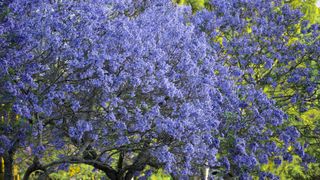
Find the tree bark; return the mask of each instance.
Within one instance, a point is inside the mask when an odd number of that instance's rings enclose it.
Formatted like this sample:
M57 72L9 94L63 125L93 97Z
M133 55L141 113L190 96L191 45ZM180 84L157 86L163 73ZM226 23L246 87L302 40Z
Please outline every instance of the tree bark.
M23 177L23 180L28 180L32 172L34 171L32 167L31 169L30 166L25 173Z
M15 155L11 153L7 153L3 156L4 160L4 179L7 180L12 180L14 179L13 170L14 161L13 156Z
M30 176L34 171L41 170L45 170L41 165L38 158L36 156L33 160L33 161L32 165L28 167L27 171L25 172L23 176L23 180L28 180Z
M113 175L114 176L110 176L110 174L108 175L107 173L106 176L108 177L112 180L132 180L133 176L133 173L132 172L128 172L128 173L122 175L118 173Z
M130 180L134 176L133 175L132 171L129 171L125 174L115 170L113 168L98 161L92 160L87 160L75 157L69 157L71 158L66 158L62 160L54 161L46 165L42 165L37 158L35 158L32 165L30 165L24 175L23 180L28 180L30 175L35 171L38 170L45 172L48 170L46 169L56 165L64 163L75 164L85 164L90 165L102 171L106 174L106 176L112 180Z
M133 176L133 172L129 171L130 172L127 172L124 179L127 180L132 180Z
M4 180L4 167L2 163L3 161L3 157L0 156L0 180Z

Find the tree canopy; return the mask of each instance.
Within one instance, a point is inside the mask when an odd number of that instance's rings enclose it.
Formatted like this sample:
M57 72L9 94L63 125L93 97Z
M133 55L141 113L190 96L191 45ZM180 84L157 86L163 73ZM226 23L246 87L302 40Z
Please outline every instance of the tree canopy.
M43 1L12 0L1 4L4 13L0 20L0 85L1 111L3 119L0 124L0 156L5 157L6 167L10 167L16 154L21 153L33 158L25 173L25 178L38 169L48 175L67 164L88 164L102 171L111 179L129 179L161 168L174 177L181 179L200 174L203 168L219 169L222 174L247 179L253 176L276 178L273 174L264 171L262 166L271 160L278 166L284 161L291 162L295 153L306 162L313 160L304 150L304 145L297 141L301 134L296 127L288 125L287 115L281 110L296 102L299 108L312 107L319 104L309 103L308 98L318 98L319 80L316 75L319 69L319 27L302 22L302 14L279 1L250 1L236 0L223 2L211 1L208 9L193 15L190 7L178 6L169 0L151 1ZM265 88L270 88L269 97L264 92ZM5 176L10 179L12 175L8 171ZM270 99L282 98L276 101Z

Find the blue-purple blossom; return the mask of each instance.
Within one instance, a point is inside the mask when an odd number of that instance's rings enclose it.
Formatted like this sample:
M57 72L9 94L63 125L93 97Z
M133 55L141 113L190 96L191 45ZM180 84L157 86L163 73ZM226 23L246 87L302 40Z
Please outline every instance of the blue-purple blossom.
M278 166L281 164L282 160L278 157L277 156L274 160L275 165Z
M280 60L281 54L272 52L283 46L280 42L270 48L270 38L266 38L260 42L245 36L232 39L223 38L222 44L212 42L212 36L219 36L235 28L240 33L249 26L245 19L250 16L258 27L252 27L252 34L276 39L283 30L282 18L275 18L263 11L266 18L256 19L249 14L238 11L238 1L211 2L216 11L203 11L193 17L188 7L178 7L168 0L127 2L123 1L59 1L53 2L39 1L13 0L9 7L8 22L1 22L1 40L6 48L1 55L0 85L6 84L4 91L8 96L14 112L34 124L30 138L40 144L44 141L49 143L34 147L37 156L43 155L54 146L58 149L71 146L76 158L72 160L77 163L78 158L91 165L93 159L99 162L99 167L111 168L114 176L118 176L143 171L145 167L161 168L168 172L183 177L200 173L200 166L215 167L221 163L238 177L251 178L250 173L259 171L259 163L267 163L272 153L282 157L281 148L270 140L278 133L272 129L281 126L287 117L260 88L258 79L254 79L256 68L249 71L248 83L243 83L248 73L243 67L252 66L251 59L255 65L265 68L264 73L274 68ZM301 77L307 77L310 72L297 70L286 83L300 83ZM254 4L247 2L243 5L252 13L264 6L270 7L266 2ZM293 128L287 128L284 133L293 137L290 141L300 136ZM131 164L120 162L117 169L112 168L112 163L127 159ZM276 78L261 78L261 82L270 83ZM296 144L295 150L303 156L303 149ZM214 32L209 36L201 31L201 28ZM265 52L264 45L271 54L256 54L257 51ZM280 23L276 26L267 20L276 19ZM94 156L110 157L105 161ZM286 73L286 69L278 69L279 74ZM291 14L290 9L284 8L284 13ZM297 57L285 57L292 62ZM1 140L1 143L7 144L12 141ZM292 52L301 46L292 48L288 53ZM39 128L38 123L46 124ZM288 141L285 136L281 140ZM295 53L291 56L299 56Z

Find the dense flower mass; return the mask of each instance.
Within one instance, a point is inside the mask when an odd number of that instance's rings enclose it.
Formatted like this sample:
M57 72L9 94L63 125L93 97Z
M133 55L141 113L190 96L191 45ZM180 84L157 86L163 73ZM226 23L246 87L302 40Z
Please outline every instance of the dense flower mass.
M292 117L311 109L315 109L319 110L319 93L320 85L319 81L320 39L320 29L319 24L310 24L306 21L302 19L303 14L297 9L291 9L289 5L277 0L270 1L258 0L249 1L235 0L222 2L213 0L208 5L208 10L198 12L193 21L196 25L199 31L205 32L211 41L211 45L216 48L219 56L219 61L232 68L234 67L242 69L242 74L239 74L239 82L246 84L253 84L257 87L263 88L281 107L289 112ZM300 129L298 133L297 128L289 127L282 132L278 138L283 141L285 146L288 146L288 142L300 137L303 132L302 137L313 137L318 138L319 134L315 132L306 130L309 126L302 125L298 121L292 124L298 124ZM311 160L307 154L297 153L303 160ZM304 148L295 145L297 152ZM308 142L313 142L313 139L308 138L304 140ZM285 159L292 160L292 156L285 156ZM317 148L319 143L313 143Z
M300 134L293 128L289 128L284 131L273 131L273 127L279 127L287 117L255 84L246 85L238 78L245 72L238 68L225 66L219 47L213 46L207 39L207 35L195 28L189 7L177 7L169 1L138 1L134 4L123 1L35 1L15 0L6 7L7 13L0 23L0 38L2 49L0 53L0 81L4 89L0 91L6 94L14 112L31 125L31 133L23 135L29 138L16 139L8 133L0 136L0 144L9 144L14 141L23 141L20 147L33 147L33 156L41 158L51 149L66 149L72 147L73 153L63 155L63 158L55 160L52 165L67 163L86 163L105 172L109 178L131 177L142 172L148 165L152 170L162 168L168 173L181 178L200 174L203 167L217 168L234 176L245 178L255 173L266 174L260 171L260 166L272 159L278 164L290 158L289 146L294 145L299 153L303 153L303 149L296 141ZM229 26L242 26L237 22L224 22L216 18L216 22L225 23ZM275 144L273 139L279 136L284 145ZM9 145L0 150L0 155L9 150ZM8 125L4 121L1 125L1 133L6 131L2 130ZM212 32L220 31L212 22ZM228 7L226 3L221 3L221 11ZM269 62L265 64L266 69L272 66L270 57ZM41 170L52 167L43 165Z
M267 92L283 107L298 106L302 112L310 108L319 108L317 99L320 94L316 92L320 89L319 78L320 40L319 41L320 29L319 24L309 24L308 21L302 19L303 14L297 9L293 10L286 4L279 0L266 1L262 0L245 1L241 0L230 0L223 2L212 0L209 4L209 10L201 11L196 15L193 21L198 29L207 33L208 37L212 39L213 45L220 50L221 58L220 60L229 66L235 66L240 68L244 71L241 77L248 83L253 83L261 87L267 87Z

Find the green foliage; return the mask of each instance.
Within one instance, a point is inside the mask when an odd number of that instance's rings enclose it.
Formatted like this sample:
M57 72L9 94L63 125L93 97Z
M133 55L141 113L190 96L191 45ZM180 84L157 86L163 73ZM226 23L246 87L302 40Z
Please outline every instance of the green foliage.
M292 162L288 162L286 161L281 164L281 165L277 167L273 162L269 162L268 164L264 166L264 170L276 174L281 178L279 179L288 180L294 180L298 179L300 180L315 179L319 179L320 177L319 164L317 163L312 163L308 165L308 172L304 167L300 166L301 160L298 156L294 156Z
M104 178L104 173L99 171L95 171L93 167L88 165L81 164L79 165L73 165L69 167L69 171L59 171L50 175L50 178L55 179L66 179L66 180L71 178L76 179L88 180L101 179L103 176Z
M153 173L151 177L148 179L153 180L170 180L172 179L170 175L163 173L165 172L161 169L160 168L157 172Z
M310 21L312 23L320 23L320 8L319 8L316 6L317 0L286 0L285 3L289 3L293 8L299 8L305 15L305 19ZM208 0L176 0L177 3L181 5L186 4L191 5L193 9L193 11L196 11L201 9L204 8Z
M291 1L286 1L294 8L299 8L305 15L305 19L310 21L312 23L320 23L320 10L316 5L317 0L289 0Z
M192 8L194 12L201 9L205 7L205 4L209 1L207 0L177 0L176 2L181 5L186 5L184 4L191 5Z

